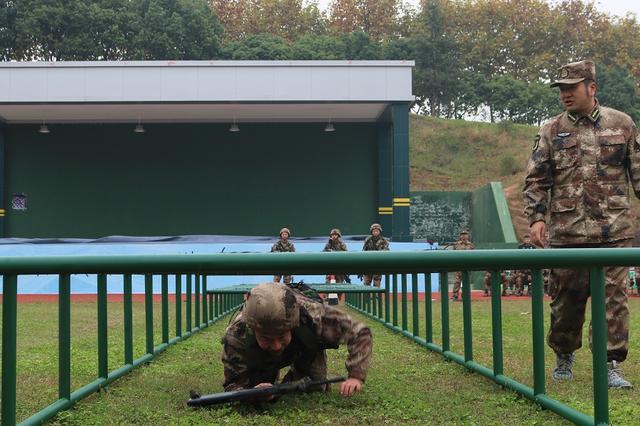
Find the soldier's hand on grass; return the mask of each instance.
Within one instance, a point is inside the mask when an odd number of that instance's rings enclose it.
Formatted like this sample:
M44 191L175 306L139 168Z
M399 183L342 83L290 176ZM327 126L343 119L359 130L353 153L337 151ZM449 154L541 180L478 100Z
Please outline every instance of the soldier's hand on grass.
M361 381L355 378L349 378L341 383L340 390L341 395L346 396L350 396L357 393L361 390L362 385Z
M547 242L546 239L546 223L543 221L537 221L532 224L530 229L531 231L531 237L533 244L537 245L541 247L545 247Z
M269 383L261 383L253 387L256 389L260 388L273 387L273 384ZM260 398L260 401L269 401L275 398L275 395L268 395Z

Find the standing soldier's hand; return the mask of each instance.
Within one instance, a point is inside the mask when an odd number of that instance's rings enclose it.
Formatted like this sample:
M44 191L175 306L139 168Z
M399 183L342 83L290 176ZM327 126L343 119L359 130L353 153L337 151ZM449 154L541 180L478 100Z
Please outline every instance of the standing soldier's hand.
M530 230L531 228L531 234L532 242L536 245L542 247L546 247L546 225L544 221L537 221L532 224Z
M341 395L346 396L350 396L357 393L361 390L362 385L361 381L355 378L348 378L347 380L341 383L340 390Z

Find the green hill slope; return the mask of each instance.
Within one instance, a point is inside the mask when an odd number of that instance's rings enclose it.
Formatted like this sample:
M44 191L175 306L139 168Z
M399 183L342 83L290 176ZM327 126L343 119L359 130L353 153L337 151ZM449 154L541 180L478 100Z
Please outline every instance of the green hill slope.
M415 191L439 191L472 190L492 181L502 181L517 235L521 235L528 230L528 224L522 213L523 205L521 194L526 166L533 144L533 140L537 132L537 127L510 123L483 123L427 117L412 115L410 119L410 190ZM640 217L640 201L632 197L632 206L637 218Z

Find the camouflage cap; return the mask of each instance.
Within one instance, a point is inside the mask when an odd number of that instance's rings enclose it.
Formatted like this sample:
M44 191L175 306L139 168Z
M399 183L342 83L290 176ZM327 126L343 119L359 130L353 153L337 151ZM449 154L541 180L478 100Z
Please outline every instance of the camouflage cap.
M558 71L559 78L551 83L549 87L555 87L562 84L571 85L576 84L585 80L591 80L595 81L596 77L595 64L592 60L586 60L563 65Z
M371 233L374 229L378 229L381 233L382 232L382 228L380 224L376 223L373 223L370 227L370 231Z
M335 228L330 231L330 235L339 235L337 236L342 237L341 231L337 228Z
M464 234L468 235L469 234L468 230L462 230L458 233L461 235L465 235Z
M255 330L274 332L285 332L293 329L298 326L300 321L299 306L294 294L285 284L277 283L265 283L254 287L248 294L242 314L246 324L251 328Z
M289 229L285 227L286 228L282 228L279 232L280 237L284 231L285 232L290 236L291 236L291 233Z

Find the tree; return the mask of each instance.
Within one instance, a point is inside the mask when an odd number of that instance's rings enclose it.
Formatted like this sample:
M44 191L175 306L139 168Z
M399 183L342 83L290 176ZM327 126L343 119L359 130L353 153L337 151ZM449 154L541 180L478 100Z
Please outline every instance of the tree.
M209 8L205 0L137 0L133 2L136 20L133 26L133 52L130 59L173 59L177 60L192 59L214 59L220 55L220 36L222 32L222 28L216 17Z
M399 31L399 26L401 13L407 13L401 6L402 2L399 0L333 0L329 5L329 26L334 34L358 32L359 31L366 33L374 40L378 41L384 39L396 36Z
M343 43L344 47L343 59L352 60L373 60L380 59L380 45L372 40L369 35L361 31L354 31L356 32L346 33L341 35L339 40Z
M308 34L302 36L296 40L292 47L292 53L291 58L295 60L338 60L345 59L345 45L343 41L337 37L326 35L320 35Z
M316 1L290 0L211 0L210 5L222 23L225 28L225 35L228 40L237 40L258 34L272 34L283 38L290 42L305 34L326 34L326 23L323 14L320 10Z
M632 117L636 123L640 123L640 99L637 86L633 78L627 70L617 65L612 67L600 67L597 71L598 90L597 95L598 99L603 105L617 109L626 113Z
M247 37L247 38L232 42L225 46L224 51L224 56L233 60L287 60L292 58L292 51L286 40L281 37L269 34L260 34Z
M14 58L16 46L16 14L17 9L14 1L0 1L0 61L7 61Z

